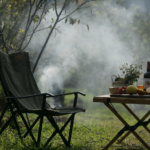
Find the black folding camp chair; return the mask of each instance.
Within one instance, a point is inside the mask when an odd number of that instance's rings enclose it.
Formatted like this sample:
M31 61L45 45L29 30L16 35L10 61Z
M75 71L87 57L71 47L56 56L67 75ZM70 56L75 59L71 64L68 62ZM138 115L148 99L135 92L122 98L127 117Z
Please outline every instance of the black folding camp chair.
M30 135L33 141L37 147L39 146L41 139L41 134L43 121L43 117L45 116L54 128L55 130L52 134L47 140L44 146L48 145L48 144L53 138L57 133L59 134L66 147L70 147L72 133L74 121L75 114L79 112L85 112L85 109L77 107L76 108L77 102L78 94L84 95L85 96L86 95L80 92L75 92L57 95L55 95L47 93L40 93L31 70L30 65L29 56L27 52L19 52L11 54L6 54L2 52L0 52L0 79L6 96L7 102L3 111L1 114L0 119L0 124L2 120L6 111L9 107L11 113L11 117L8 120L3 126L0 131L0 136L2 133L13 119L20 138L22 139L26 137L28 135ZM46 98L62 96L63 95L74 95L74 102L72 107L64 108L51 108L49 104L46 102ZM57 123L53 117L56 116L67 115L70 114L69 118L61 129L58 127ZM33 123L33 124L29 126L27 121L26 120L23 114L26 113L33 113L38 115L38 116ZM27 132L23 135L22 136L20 130L16 117L17 114L21 117L24 124L27 130ZM32 131L33 128L38 121L40 121L38 135L37 139L36 140L35 136ZM66 139L62 133L63 132L65 128L70 122L70 128L69 133L68 140Z

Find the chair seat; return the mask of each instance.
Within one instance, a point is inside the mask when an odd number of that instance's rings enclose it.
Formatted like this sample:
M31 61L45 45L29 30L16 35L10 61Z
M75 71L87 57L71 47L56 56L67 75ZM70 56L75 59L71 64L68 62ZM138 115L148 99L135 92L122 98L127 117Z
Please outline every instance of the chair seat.
M85 109L77 107L68 107L66 108L59 108L47 109L45 110L48 115L51 116L55 116L64 115L76 113L81 112L85 112ZM24 112L28 112L33 113L40 114L42 110L36 109L32 109L34 110L28 110Z

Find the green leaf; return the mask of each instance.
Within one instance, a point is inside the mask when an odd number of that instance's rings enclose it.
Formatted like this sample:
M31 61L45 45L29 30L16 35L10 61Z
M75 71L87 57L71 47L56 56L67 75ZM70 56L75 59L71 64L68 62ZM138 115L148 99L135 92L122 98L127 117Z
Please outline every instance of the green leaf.
M52 22L54 22L54 19L52 17Z
M23 29L19 29L19 33L24 33L26 31Z
M87 23L87 28L89 31L89 25Z
M34 20L33 18L34 23L38 22L40 18L38 15L35 15Z
M74 24L74 19L72 18L70 18L70 24L74 25L72 24Z
M52 29L52 25L51 24L50 29Z
M74 23L78 22L77 21L77 19L74 19Z
M67 23L68 19L66 17L65 22L66 23Z
M78 20L78 24L80 24L80 20Z

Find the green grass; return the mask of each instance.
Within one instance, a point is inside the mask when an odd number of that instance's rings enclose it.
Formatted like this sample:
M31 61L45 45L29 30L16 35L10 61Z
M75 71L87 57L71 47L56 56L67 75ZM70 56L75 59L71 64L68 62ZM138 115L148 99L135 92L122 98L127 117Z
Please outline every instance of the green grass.
M81 97L83 101L83 105L86 109L86 113L80 113L76 114L75 119L71 144L72 145L71 150L99 150L103 149L116 134L119 130L123 128L123 124L113 115L111 111L106 108L103 104L95 103L92 102L93 97L92 93L85 97ZM27 136L22 143L17 134L16 130L12 129L12 126L10 126L4 131L0 137L0 150L56 150L68 150L71 148L66 148L58 135L51 141L47 147L43 148L43 145L46 140L51 134L54 131L52 127L46 119L44 119L44 123L40 148L37 149L34 145L30 137L31 136ZM110 148L110 150L145 150L145 147L131 134L120 144L114 143ZM122 106L118 104L119 105L114 105L117 111L121 113L121 114L126 120L128 122L132 125L136 123L136 121ZM149 138L149 134L142 128L144 127L139 127L136 131L149 145L150 143ZM136 111L137 115L141 117L144 115L148 108L144 108L146 109L142 111ZM20 118L18 118L22 132L25 132L25 128L24 128ZM38 123L33 130L33 132L37 138ZM63 133L67 138L69 128L68 126ZM69 102L70 96L66 96L67 101L66 106ZM33 120L37 115L28 116ZM63 123L59 122L59 127L61 127ZM135 106L131 106L135 109ZM7 117L9 114L7 112Z

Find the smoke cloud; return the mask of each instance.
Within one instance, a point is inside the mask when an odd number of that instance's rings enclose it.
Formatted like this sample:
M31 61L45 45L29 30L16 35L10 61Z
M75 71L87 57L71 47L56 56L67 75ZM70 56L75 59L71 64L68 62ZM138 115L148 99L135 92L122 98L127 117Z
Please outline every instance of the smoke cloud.
M72 81L74 87L83 91L89 91L95 95L105 94L109 93L108 89L111 85L111 75L123 74L119 71L119 67L124 63L134 64L139 63L143 61L146 68L146 61L150 58L147 53L143 53L142 59L141 61L141 57L135 59L135 53L142 51L139 48L140 40L135 31L130 28L134 22L135 16L137 12L137 6L142 11L146 9L143 1L141 8L139 6L137 1L137 5L133 7L132 3L129 3L129 1L125 4L127 7L120 6L115 3L108 2L97 2L97 5L92 4L91 8L83 9L73 15L72 18L76 18L81 20L81 24L70 25L69 22L65 24L65 21L60 22L57 27L56 36L55 35L55 31L51 38L41 59L35 75L37 78L39 87L42 92L47 92L54 93L56 89L54 87L63 88L68 82ZM36 35L33 39L29 47L39 52L42 45L47 36L49 29L48 29L43 32L36 33ZM52 10L46 17L46 20L41 27L46 27L51 22L51 18L55 18L55 14ZM86 24L90 25L90 29L88 32ZM143 72L145 72L145 68L143 68ZM126 39L122 38L126 37Z

